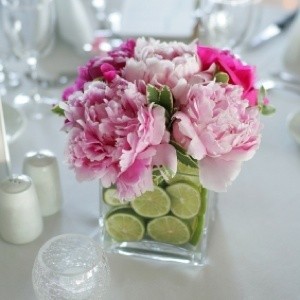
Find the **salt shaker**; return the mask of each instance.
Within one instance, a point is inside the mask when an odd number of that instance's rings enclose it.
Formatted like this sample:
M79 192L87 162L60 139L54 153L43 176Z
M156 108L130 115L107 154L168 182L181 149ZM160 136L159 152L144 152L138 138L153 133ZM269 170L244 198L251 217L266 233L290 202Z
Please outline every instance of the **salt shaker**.
M37 152L31 152L27 153L24 159L23 166L23 172L31 177L36 189L37 194L41 209L42 216L49 216L54 214L60 210L62 201L62 194L61 189L59 172L57 160L55 156L49 151L44 150Z
M3 239L11 243L18 244L23 244L31 242L41 234L43 227L43 222L40 210L40 208L35 189L29 176L23 175L13 175L5 179L0 184L0 234Z

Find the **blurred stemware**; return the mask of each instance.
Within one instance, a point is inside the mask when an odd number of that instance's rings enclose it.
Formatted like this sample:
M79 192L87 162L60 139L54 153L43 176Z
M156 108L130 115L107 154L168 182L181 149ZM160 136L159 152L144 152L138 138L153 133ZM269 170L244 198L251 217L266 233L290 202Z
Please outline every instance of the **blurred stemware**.
M97 28L95 31L94 41L90 44L84 45L84 50L88 52L90 51L101 52L107 52L120 45L122 41L117 33L120 29L121 23L121 10L122 0L109 0L111 1L103 0L91 0L90 3L92 8L94 12L97 23Z
M201 22L203 27L204 37L206 43L215 47L231 50L235 52L241 52L252 34L259 23L261 10L258 6L259 0L203 0L200 5L201 17L202 18Z
M0 60L0 83L1 89L0 94L4 94L6 93L6 89L15 88L19 86L20 84L20 78L17 73L11 71L7 69L6 62L10 59L11 53L10 45L9 44L6 36L3 29L3 21L2 12L2 8L0 5Z
M22 105L28 116L33 119L42 119L50 110L49 104L57 102L54 99L48 98L39 94L36 83L37 75L37 61L39 57L48 53L54 44L55 36L55 9L53 0L1 0L3 7L3 13L4 29L10 41L14 54L26 63L29 69L31 79L33 80L34 86L24 94L20 94L15 97L14 102L17 105Z

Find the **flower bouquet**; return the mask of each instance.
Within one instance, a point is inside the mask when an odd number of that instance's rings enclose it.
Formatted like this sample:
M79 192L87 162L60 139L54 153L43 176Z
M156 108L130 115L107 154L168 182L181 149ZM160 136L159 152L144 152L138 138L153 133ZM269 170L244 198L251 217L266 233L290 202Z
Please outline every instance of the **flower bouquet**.
M100 202L100 223L102 241L106 250L198 264L202 264L213 192L224 192L239 173L243 162L252 158L259 146L261 138L260 112L267 114L273 111L262 91L255 88L255 68L244 63L229 52L201 45L196 42L189 44L177 42L162 42L152 39L140 38L136 40L128 40L105 56L92 58L85 66L80 67L75 83L64 91L62 102L52 110L65 117L64 129L68 134L66 158L80 180L99 179L103 188L103 193Z

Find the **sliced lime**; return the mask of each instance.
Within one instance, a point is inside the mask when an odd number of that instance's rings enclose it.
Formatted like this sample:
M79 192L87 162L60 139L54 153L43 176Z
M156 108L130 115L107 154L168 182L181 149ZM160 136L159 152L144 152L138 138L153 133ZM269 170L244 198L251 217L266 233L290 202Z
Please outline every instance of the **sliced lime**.
M133 211L130 213L128 208L123 212L120 210L110 214L108 216L105 220L105 226L108 233L113 239L119 242L128 241L140 241L143 237L145 232L145 228L143 219L136 215Z
M202 215L206 213L207 206L208 190L206 188L202 188L201 191L201 205L200 214L202 214Z
M111 206L118 206L124 205L128 204L125 202L121 202L117 195L117 190L114 188L107 188L109 189L105 189L103 195L103 199L105 203Z
M190 219L186 220L191 230L191 234L193 234L195 231L197 227L198 221L198 215Z
M171 199L171 210L174 215L180 218L185 219L189 219L195 217L198 213L200 209L201 204L201 200L199 190L193 186L187 183L179 182L166 187L166 190Z
M153 191L148 191L143 194L135 199L131 202L131 205L133 209L138 215L149 218L153 218L163 216L167 214L170 211L171 203L170 199L167 193L162 189L156 186L155 186Z
M178 161L177 170L177 172L175 176L169 180L168 179L168 184L173 184L179 182L186 182L200 187L199 178L199 170L198 168L194 168L184 164L182 162Z
M135 214L133 210L128 206L115 206L117 207L113 207L106 213L105 217L106 219L110 216L118 212L118 213L122 213Z
M171 244L178 245L184 244L188 242L190 238L190 231L188 225L181 220L173 216L167 216L156 218L150 221L147 226L147 233L153 240L157 241Z
M199 173L199 169L198 168L194 168L179 161L178 160L177 171L179 173L187 174L192 175L194 175L198 177Z
M189 243L195 246L199 243L201 237L203 232L203 228L205 223L205 215L199 215L195 218L196 222L196 226L193 230L193 232L190 240Z

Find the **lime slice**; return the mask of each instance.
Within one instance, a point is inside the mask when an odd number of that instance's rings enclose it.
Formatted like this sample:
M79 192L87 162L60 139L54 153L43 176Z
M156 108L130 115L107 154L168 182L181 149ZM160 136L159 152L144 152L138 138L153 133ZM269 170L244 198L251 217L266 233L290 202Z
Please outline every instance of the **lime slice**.
M194 168L184 164L182 162L178 161L177 170L177 172L175 176L169 180L168 179L168 184L173 184L179 182L184 182L192 184L198 187L199 185L200 187L199 180L199 170L198 168Z
M131 206L135 212L139 215L143 217L152 218L163 216L167 214L170 210L171 204L170 198L164 190L156 186L155 186L153 191L148 191L143 194L135 199L131 202Z
M196 226L193 230L193 232L191 238L189 242L193 245L196 246L199 242L203 232L203 228L205 223L205 216L203 215L198 215L196 218Z
M171 244L178 245L184 244L188 242L190 238L190 231L188 225L181 220L173 216L167 216L156 218L150 221L147 226L147 233L153 240L157 241Z
M198 223L198 215L190 219L186 220L188 225L190 226L188 227L192 230L191 231L192 236L195 231L197 227Z
M135 214L133 210L128 206L115 206L117 207L113 207L109 209L105 216L106 219L110 216L118 212L118 213L122 213Z
M179 182L166 187L166 190L171 199L171 210L174 215L180 218L185 219L189 219L195 217L198 213L200 209L201 203L201 199L200 194L198 189L191 185L183 182Z
M143 219L136 215L132 212L130 213L127 209L124 213L120 210L110 214L108 216L105 220L105 226L108 233L112 238L118 242L131 241L140 241L143 237L145 232L145 228Z
M125 205L128 204L124 202L124 203L120 201L117 195L117 190L114 188L107 188L109 189L105 189L103 195L103 199L105 203L111 206L118 206Z
M206 188L202 188L201 191L201 203L200 214L202 214L202 215L206 213L207 206L208 190Z
M177 170L178 173L189 174L189 175L193 175L198 177L199 173L199 169L198 168L194 168L181 162L182 161L178 161Z

